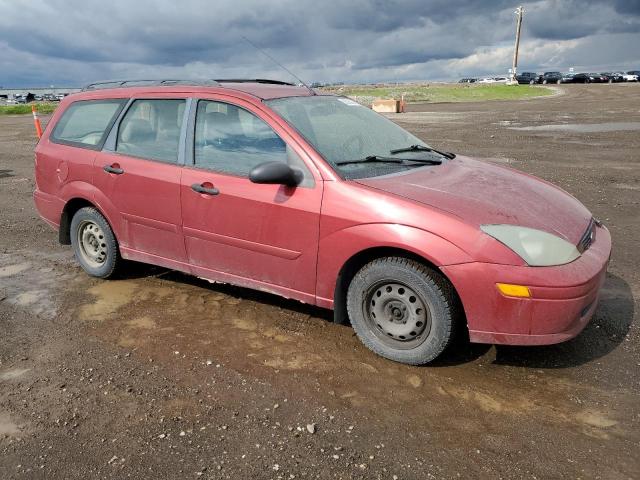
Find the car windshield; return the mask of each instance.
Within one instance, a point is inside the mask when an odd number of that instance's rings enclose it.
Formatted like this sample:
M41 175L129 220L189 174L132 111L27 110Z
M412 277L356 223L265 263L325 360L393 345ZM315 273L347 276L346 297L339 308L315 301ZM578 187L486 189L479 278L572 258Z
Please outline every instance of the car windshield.
M420 167L433 168L432 165L413 162L409 159L431 159L442 161L448 160L436 151L429 151L428 145L383 116L348 98L324 95L280 98L265 102L293 127L317 150L329 164L345 178L362 178L383 175ZM414 148L409 151L393 153L392 150L404 149L418 144L426 149ZM408 160L399 162L384 161L383 156ZM342 166L338 162L354 161ZM372 160L371 157L381 157L380 161Z

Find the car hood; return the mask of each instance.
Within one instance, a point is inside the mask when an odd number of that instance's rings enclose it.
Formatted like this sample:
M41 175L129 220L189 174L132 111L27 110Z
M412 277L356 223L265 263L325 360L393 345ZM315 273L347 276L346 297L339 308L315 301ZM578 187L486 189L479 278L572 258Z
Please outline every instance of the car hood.
M400 196L441 210L458 217L467 223L478 227L483 224L510 224L543 230L577 244L590 222L591 214L579 201L564 191L540 179L509 168L460 156L439 166L419 168L402 173L355 180L360 184Z

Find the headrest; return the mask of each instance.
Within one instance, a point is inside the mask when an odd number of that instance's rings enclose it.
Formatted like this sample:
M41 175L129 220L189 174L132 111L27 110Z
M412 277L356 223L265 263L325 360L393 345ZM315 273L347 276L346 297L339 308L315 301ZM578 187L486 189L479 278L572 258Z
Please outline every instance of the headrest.
M148 120L140 119L132 119L128 121L120 135L120 141L127 143L148 141L154 139L155 135L150 122Z
M218 140L221 136L217 128L217 126L224 122L225 114L221 112L209 112L204 115L204 124L203 135L206 141L214 141Z

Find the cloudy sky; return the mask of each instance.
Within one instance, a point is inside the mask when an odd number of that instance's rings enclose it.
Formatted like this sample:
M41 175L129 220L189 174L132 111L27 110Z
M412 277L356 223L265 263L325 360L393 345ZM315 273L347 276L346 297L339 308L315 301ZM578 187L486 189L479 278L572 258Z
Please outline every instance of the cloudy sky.
M183 78L265 77L291 79L242 39L242 35L255 42L308 82L442 80L489 74L506 74L512 59L516 0L252 0L0 0L0 86L74 86L97 80L121 78ZM640 0L544 0L521 3L525 6L519 70L579 70L640 69Z

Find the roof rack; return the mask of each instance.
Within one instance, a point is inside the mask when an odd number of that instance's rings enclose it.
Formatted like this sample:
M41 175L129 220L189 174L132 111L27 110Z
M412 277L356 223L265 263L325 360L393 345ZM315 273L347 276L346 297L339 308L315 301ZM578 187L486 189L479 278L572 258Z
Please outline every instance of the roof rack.
M84 91L114 88L120 88L142 86L160 86L183 85L214 86L219 85L219 82L212 80L197 80L163 79L140 79L136 80L114 80L95 82L86 85L81 89Z
M295 84L279 80L263 79L217 79L197 80L163 79L149 79L127 80L112 80L95 82L85 85L81 91L87 91L114 88L119 88L143 86L161 86L184 85L211 86L219 86L223 83L255 83L281 85L295 86Z
M258 79L243 79L216 79L213 81L220 83L253 83L270 84L279 85L296 86L295 84L288 82L278 80L257 78Z

